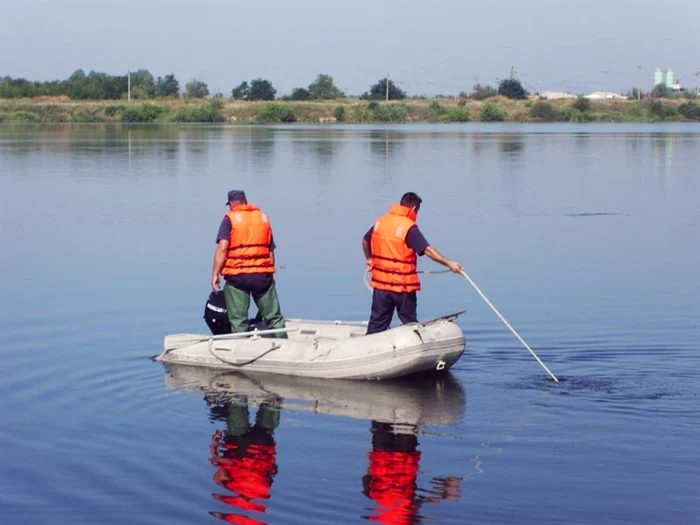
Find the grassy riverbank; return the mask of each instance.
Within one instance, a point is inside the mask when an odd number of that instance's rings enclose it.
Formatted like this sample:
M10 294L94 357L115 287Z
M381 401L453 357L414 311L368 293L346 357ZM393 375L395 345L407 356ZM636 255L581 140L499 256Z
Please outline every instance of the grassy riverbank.
M679 100L603 100L599 101L563 100L513 100L502 97L495 97L482 101L449 98L437 99L409 99L387 103L350 98L331 101L293 101L253 102L212 99L207 100L159 99L152 101L74 101L61 97L42 97L35 99L0 99L0 123L89 123L112 122L134 123L153 122L213 122L237 124L299 123L466 122L625 122L700 121L700 102Z

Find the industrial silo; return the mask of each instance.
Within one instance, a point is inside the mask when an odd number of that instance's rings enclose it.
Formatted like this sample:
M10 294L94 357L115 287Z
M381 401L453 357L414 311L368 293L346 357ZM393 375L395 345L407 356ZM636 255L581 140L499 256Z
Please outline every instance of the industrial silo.
M664 74L658 67L654 73L654 86L661 84L664 84Z
M670 89L673 88L674 80L674 75L673 70L669 69L666 71L665 82L666 87Z

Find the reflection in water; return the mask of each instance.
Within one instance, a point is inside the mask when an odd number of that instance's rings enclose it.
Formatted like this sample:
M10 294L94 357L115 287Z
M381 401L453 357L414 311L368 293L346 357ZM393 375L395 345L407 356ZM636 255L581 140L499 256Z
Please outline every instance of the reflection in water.
M523 152L524 146L524 137L522 134L514 133L498 133L498 148L501 153L505 154L507 159L511 161L519 160Z
M165 382L172 388L203 391L213 420L225 423L225 429L216 431L212 438L210 461L215 468L214 481L229 493L214 493L214 499L231 507L225 511L208 511L212 516L233 523L264 524L260 519L271 503L273 481L277 472L275 432L283 409L312 413L322 416L340 416L370 421L371 448L368 452L368 467L356 467L364 494L375 503L370 509L357 509L357 515L369 520L392 524L411 524L426 516L419 513L424 504L460 499L459 484L465 477L432 477L428 488L420 488L418 481L421 457L418 438L424 426L454 426L462 420L466 402L464 390L451 374L377 382L334 380L253 374L167 364ZM250 421L252 407L256 407L255 421Z
M416 524L420 518L419 511L422 505L427 502L434 503L444 500L457 501L461 496L459 484L463 478L453 477L437 477L432 480L433 489L423 494L419 492L417 478L420 468L421 452L417 450L418 444L418 427L414 425L394 425L373 420L371 425L372 439L372 449L369 455L369 465L368 472L363 478L363 493L377 504L373 514L362 518L387 524Z
M388 161L389 155L393 153L397 153L405 144L407 137L406 133L389 130L373 130L368 133L369 139L369 143L371 152L383 158Z
M226 421L226 431L217 430L212 437L211 452L211 464L217 469L213 480L220 486L233 494L212 494L214 499L235 508L235 512L209 512L212 516L231 523L265 523L239 513L241 511L264 513L267 509L263 502L271 498L271 487L277 470L276 459L276 445L273 434L280 421L280 400L274 398L259 404L254 423L251 427L248 400L246 395L235 395L229 398L223 397L215 392L205 392L205 398L211 412L212 419Z

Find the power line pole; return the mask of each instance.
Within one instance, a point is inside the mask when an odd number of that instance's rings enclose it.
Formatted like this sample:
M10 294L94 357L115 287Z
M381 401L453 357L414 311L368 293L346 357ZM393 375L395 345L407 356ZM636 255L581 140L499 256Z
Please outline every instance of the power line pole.
M387 72L386 79L386 90L385 101L388 102L389 98L389 75Z
M608 86L607 79L607 75L608 75L610 71L605 70L601 72L603 73L605 79L604 82L604 90L606 94L606 98L607 98Z
M700 70L695 72L696 80L696 97L699 93L698 88L698 76L700 76Z
M638 66L637 67L638 71L637 76L637 95L638 95L637 99L640 100L641 96L641 89L639 83L639 77L642 66L640 65Z
M131 89L130 70L130 65L129 63L128 70L128 90L127 88L128 94L128 100L130 103L131 97Z

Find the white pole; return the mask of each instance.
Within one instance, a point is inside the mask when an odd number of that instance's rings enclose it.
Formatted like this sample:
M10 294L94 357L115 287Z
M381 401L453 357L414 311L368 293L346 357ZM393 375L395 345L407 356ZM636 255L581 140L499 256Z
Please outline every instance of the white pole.
M386 102L388 102L389 98L389 75L387 72L386 81Z
M508 322L500 313L468 275L465 271L461 271L462 275L466 278L479 294L498 316L513 333L528 350L536 359L543 368L545 369L555 382L560 383L556 376L552 373L529 346Z
M131 89L130 74L130 64L128 67L128 100L130 103L131 97L131 92L130 94Z

